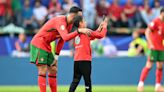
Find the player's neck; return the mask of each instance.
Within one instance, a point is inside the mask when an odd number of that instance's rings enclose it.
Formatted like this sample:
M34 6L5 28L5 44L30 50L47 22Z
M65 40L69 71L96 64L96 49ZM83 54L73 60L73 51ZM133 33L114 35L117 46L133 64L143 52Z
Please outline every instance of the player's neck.
M71 18L70 17L72 16L68 15L66 17L67 24L70 24L71 22Z

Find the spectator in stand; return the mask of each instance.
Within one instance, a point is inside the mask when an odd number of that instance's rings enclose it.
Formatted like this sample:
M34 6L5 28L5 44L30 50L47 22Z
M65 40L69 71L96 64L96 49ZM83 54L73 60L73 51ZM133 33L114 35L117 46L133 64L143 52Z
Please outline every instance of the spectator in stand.
M157 16L153 13L153 11L150 6L149 4L149 0L144 0L144 6L142 7L140 7L140 13L144 23L144 25L147 25ZM146 27L147 26L145 26L145 27Z
M5 26L5 21L6 7L7 1L5 0L0 0L0 27Z
M128 26L132 28L133 27L140 27L141 23L140 22L140 15L138 14L137 7L135 4L134 5L132 0L127 0L127 2L124 7L124 12L126 16L128 19L128 23L129 25Z
M26 39L26 35L24 33L20 33L22 34L19 34L19 39L15 42L15 46L16 50L14 51L13 51L12 55L16 57L28 57L29 55L29 43Z
M97 4L96 5L96 13L97 11L96 20L96 26L98 26L103 19L103 15L107 16L108 15L108 11L109 3L108 4L107 0L98 0Z
M112 26L115 27L128 27L128 24L127 19L124 13L123 14L123 9L119 4L119 0L113 0L113 2L111 6L110 6L108 10L109 10L109 15L112 22Z
M33 12L33 8L31 7L30 6L30 0L25 0L24 3L24 5L22 11L23 22L23 26L26 30L31 31L30 33L36 28L36 24L34 20Z
M160 2L157 0L155 0L154 3L154 8L152 9L153 13L154 14L156 14L154 16L155 18L159 16L160 15L160 11L162 7L160 6Z
M62 7L65 13L65 14L69 12L70 8L73 6L77 6L79 5L75 2L73 1L75 0L64 0L62 3Z
M22 24L22 16L21 12L22 10L21 1L19 0L12 0L11 5L14 17L13 21L16 26L21 26Z
M58 0L51 0L49 4L49 9L48 13L49 11L48 18L49 19L58 15L64 14L63 13L60 3L59 4Z
M147 53L148 49L146 40L142 38L141 37L138 31L134 31L132 35L133 39L133 40L134 41L130 42L128 52L128 56L136 56L143 55L147 55Z
M40 0L36 0L34 10L33 11L34 15L34 19L35 19L37 24L37 28L40 28L42 26L46 19L46 17L48 13L48 11L46 7L41 4Z
M87 26L92 29L94 28L95 20L96 14L95 5L96 1L94 0L83 0L83 13L87 23Z

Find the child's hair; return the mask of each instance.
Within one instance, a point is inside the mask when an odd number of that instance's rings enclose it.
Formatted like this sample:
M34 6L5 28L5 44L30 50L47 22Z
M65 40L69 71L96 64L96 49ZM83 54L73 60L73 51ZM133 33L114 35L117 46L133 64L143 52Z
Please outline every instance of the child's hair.
M79 27L79 23L83 20L83 17L81 16L76 16L74 19L74 24L73 25L78 28Z

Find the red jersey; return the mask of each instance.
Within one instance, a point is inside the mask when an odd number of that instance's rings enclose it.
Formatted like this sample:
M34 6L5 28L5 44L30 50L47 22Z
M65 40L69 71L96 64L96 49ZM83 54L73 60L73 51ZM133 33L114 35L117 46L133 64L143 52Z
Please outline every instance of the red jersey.
M58 42L56 49L56 53L59 54L61 49L62 49L63 46L65 41L69 40L77 36L78 34L78 32L76 31L68 34L68 33L72 28L72 24L68 25L67 23L66 16L57 16L59 17L55 17L51 19L46 23L43 26L39 31L33 38L31 42L32 45L36 46L36 47L46 51L49 52L51 52L51 48L50 43L55 40L58 39L59 39Z
M106 28L104 29L100 32L98 30L96 31L91 32L91 35L90 36L83 34L79 34L79 35L75 37L75 43L74 41L75 45L74 43L75 47L75 50L74 61L82 61L80 60L85 61L83 60L88 61L92 61L92 53L90 43L90 41L96 38L98 38L98 39L102 38L106 35L107 29Z
M154 50L164 50L164 46L162 42L163 42L164 38L164 22L163 22L158 18L155 19L150 23L149 28L151 29L150 38L152 42L152 43L154 46Z

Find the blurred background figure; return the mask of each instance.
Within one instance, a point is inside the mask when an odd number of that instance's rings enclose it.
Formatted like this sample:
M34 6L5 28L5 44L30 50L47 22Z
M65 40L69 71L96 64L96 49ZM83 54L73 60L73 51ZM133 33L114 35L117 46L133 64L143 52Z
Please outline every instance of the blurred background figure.
M17 26L21 26L22 24L22 12L21 14L22 9L21 0L12 0L11 5L13 13L13 23Z
M68 13L71 7L74 6L78 6L78 4L72 0L63 0L62 5L62 7L65 13Z
M12 56L17 57L29 57L29 43L26 39L26 35L24 33L20 33L22 34L19 34L19 38L18 39L15 43L15 49L17 49L13 51Z
M108 12L109 2L108 4L107 0L98 0L96 4L96 13L97 11L96 18L96 26L98 26L103 19L103 15L108 16Z
M95 8L96 4L96 0L83 0L83 13L85 20L86 18L87 25L88 27L93 29L95 24L96 11Z
M154 3L154 8L152 8L152 10L155 15L154 16L155 18L159 16L160 15L160 11L162 7L160 6L160 2L157 0L155 0Z
M26 31L27 30L26 32L32 34L34 29L37 27L36 22L34 20L33 8L30 6L30 0L25 0L24 3L23 9L22 10L23 24L22 23L23 29L24 27Z
M5 19L7 8L6 9L7 1L5 0L1 0L0 3L0 27L1 27L5 26L6 22Z
M123 11L123 6L122 8L119 4L119 0L113 0L113 2L109 8L108 9L110 18L111 18L113 28L114 27L128 27L128 22L126 17Z
M33 11L34 15L34 18L37 24L37 28L40 28L42 26L46 19L46 17L48 13L48 11L46 7L41 4L40 0L36 0L35 2L35 6Z
M129 46L128 52L128 56L136 56L147 55L148 49L147 43L145 39L141 38L141 37L138 31L134 31L132 35L133 39L130 43Z
M146 28L146 24L147 25L156 17L156 13L155 15L152 9L149 4L149 0L144 0L144 4L141 8L140 6L140 13L144 23L144 24Z
M124 7L124 12L126 16L128 19L128 27L132 28L136 27L140 27L141 23L140 22L140 16L139 16L137 7L133 2L132 0L127 0L127 2Z
M59 15L64 14L64 10L63 12L61 5L58 1L59 0L51 0L49 4L48 17L48 19L52 19L51 18L56 16Z

